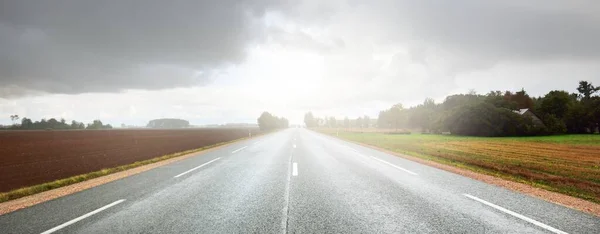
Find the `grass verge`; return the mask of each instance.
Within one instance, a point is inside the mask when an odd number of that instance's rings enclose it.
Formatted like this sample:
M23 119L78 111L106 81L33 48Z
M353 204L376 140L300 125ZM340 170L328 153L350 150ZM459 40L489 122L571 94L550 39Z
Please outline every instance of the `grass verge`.
M600 135L575 135L536 137L518 137L494 138L446 136L442 135L398 135L364 132L345 132L318 128L319 132L335 136L347 140L372 146L393 152L443 164L528 185L550 191L556 192L583 199L600 204L600 143Z
M66 186L74 184L96 178L115 173L150 164L169 159L197 152L243 140L247 139L249 138L242 138L231 141L219 143L203 147L153 158L147 160L139 161L129 164L111 168L108 168L84 174L78 175L41 184L17 189L3 193L0 193L0 203L28 196Z

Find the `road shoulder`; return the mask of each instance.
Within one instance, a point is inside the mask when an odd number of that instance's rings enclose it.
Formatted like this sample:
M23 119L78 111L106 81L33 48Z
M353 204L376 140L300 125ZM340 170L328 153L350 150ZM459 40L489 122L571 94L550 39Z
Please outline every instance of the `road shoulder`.
M346 140L342 138L336 137L338 139L356 144L383 152L410 160L415 162L433 167L460 175L494 185L514 191L544 200L553 203L574 209L600 217L600 205L586 200L538 188L525 184L506 180L489 175L479 173L465 169L459 168L444 164L420 158L399 153L360 142ZM328 135L328 136L335 137L335 136Z

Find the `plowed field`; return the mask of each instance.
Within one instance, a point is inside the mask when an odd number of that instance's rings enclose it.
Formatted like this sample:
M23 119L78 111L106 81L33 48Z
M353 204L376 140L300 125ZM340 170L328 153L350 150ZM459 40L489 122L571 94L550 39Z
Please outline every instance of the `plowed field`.
M136 162L173 153L199 148L248 136L248 129L186 129L182 130L92 130L70 131L0 131L0 192L4 192L14 189L38 184L77 175Z

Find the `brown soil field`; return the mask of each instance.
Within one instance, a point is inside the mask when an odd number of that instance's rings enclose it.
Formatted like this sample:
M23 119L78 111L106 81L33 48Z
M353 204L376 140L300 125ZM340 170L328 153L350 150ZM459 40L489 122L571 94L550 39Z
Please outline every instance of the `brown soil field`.
M216 129L150 130L143 129L133 130L111 130L23 131L0 131L0 192L6 192L11 190L43 183L113 167L119 166L178 152L194 149L242 138L248 137L248 129ZM252 129L254 135L259 129Z

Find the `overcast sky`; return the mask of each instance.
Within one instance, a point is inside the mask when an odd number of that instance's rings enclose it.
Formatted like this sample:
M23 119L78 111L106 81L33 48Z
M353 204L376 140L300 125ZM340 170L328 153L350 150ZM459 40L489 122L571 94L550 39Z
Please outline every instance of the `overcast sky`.
M580 79L600 85L600 3L595 0L543 0L533 1L509 0L487 1L475 0L435 1L321 0L287 1L256 0L184 1L140 0L98 1L88 0L18 1L0 0L0 124L10 123L9 115L15 114L35 119L56 117L87 122L97 118L114 125L127 124L143 125L150 119L168 117L188 119L193 124L236 122L254 122L263 110L286 117L294 123L302 123L303 113L310 110L320 116L355 117L362 115L376 116L378 111L399 102L407 106L418 104L428 97L441 101L447 95L474 90L480 94L493 90L525 90L535 97L555 89L574 91Z

